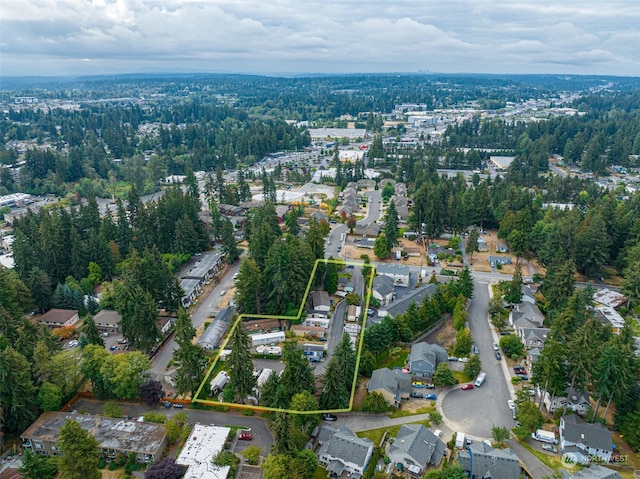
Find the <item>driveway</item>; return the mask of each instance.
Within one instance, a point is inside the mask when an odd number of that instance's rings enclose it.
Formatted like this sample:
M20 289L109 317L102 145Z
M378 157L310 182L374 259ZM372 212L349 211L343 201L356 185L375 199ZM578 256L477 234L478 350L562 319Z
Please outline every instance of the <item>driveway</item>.
M506 401L512 398L511 393L505 379L504 360L496 361L492 344L496 340L489 326L488 317L488 303L489 299L488 284L475 279L473 296L468 310L469 316L468 322L475 344L479 347L483 371L487 373L487 378L482 387L467 391L458 388L450 390L442 403L442 412L447 421L447 425L452 429L461 431L477 438L491 438L491 427L496 426L503 426L510 429L516 426Z

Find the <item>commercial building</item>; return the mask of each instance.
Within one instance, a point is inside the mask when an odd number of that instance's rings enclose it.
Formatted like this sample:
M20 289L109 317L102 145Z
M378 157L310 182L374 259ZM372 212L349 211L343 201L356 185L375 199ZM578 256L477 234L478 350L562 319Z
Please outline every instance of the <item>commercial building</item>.
M98 443L102 456L106 459L114 459L117 454L134 454L137 462L152 462L160 458L167 443L167 438L164 425L84 414L78 414L63 412L44 412L21 436L24 447L37 454L49 456L54 456L59 454L56 444L61 428L67 420L77 421L80 426L94 437Z
M176 460L176 464L187 466L187 470L182 479L227 479L230 468L229 466L218 466L213 464L213 460L219 452L223 450L225 442L230 434L231 429L227 427L212 426L196 424L193 429L190 435Z

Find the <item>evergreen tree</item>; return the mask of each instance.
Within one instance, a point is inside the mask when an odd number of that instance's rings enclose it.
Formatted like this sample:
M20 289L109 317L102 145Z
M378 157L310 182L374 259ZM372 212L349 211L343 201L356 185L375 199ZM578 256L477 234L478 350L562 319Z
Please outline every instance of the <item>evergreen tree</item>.
M81 330L81 335L86 339L83 341L84 345L89 344L93 344L105 347L104 346L104 341L98 329L94 320L93 316L89 315L84 318L83 323Z
M150 294L137 285L133 285L126 278L125 281L117 284L115 288L115 303L116 309L122 317L121 325L123 334L135 347L145 351L151 350L161 338L161 334L156 322L157 318L157 306Z
M321 409L342 409L348 407L349 395L346 390L344 373L340 368L340 362L333 356L329 361L326 368L324 376L324 386L319 402Z
M36 401L37 397L35 388L31 377L29 363L24 356L10 346L6 346L0 353L0 398L2 398L2 406L4 430L11 433L20 433L26 429L35 417L37 409Z
M517 264L513 275L511 280L506 285L506 289L504 299L507 303L515 304L519 304L522 300L522 272L521 265Z
M324 249L325 243L324 238L321 232L319 224L315 218L311 218L309 221L309 228L306 233L305 241L309 246L313 254L315 259L324 259Z
M288 414L283 412L277 412L271 426L273 432L274 440L270 453L270 455L289 455L293 453L295 449L291 441L290 424L290 419Z
M228 386L234 394L234 402L242 402L248 395L253 394L257 384L257 379L253 374L253 362L250 349L250 340L241 321L234 328L229 341L229 347L231 351L227 360L230 367L230 378Z
M57 446L61 453L59 460L59 469L61 479L99 479L101 474L98 468L99 458L99 445L95 438L85 430L81 428L80 424L73 420L67 420L60 430Z
M250 257L244 257L241 261L237 279L236 280L237 294L237 307L240 312L248 314L260 314L262 311L261 303L262 287L262 276L255 260Z
M375 239L373 251L376 257L380 259L384 259L388 257L390 251L388 243L385 235L380 235Z
M204 377L207 359L203 349L192 341L195 336L196 331L191 322L190 316L188 312L181 308L178 312L176 324L175 340L179 346L174 355L174 361L177 367L175 382L178 394L184 394L189 393L193 397Z
M225 260L228 264L232 264L238 259L240 255L240 251L235 240L233 226L231 222L228 218L223 219L222 235L223 241L222 250L225 256Z
M285 341L283 351L283 361L285 364L285 368L280 377L281 395L289 401L296 394L305 391L305 390L313 394L315 391L315 377L311 369L309 362L301 350L297 348L297 343L292 341Z
M398 215L394 200L392 201L388 205L385 217L385 222L384 231L387 244L387 250L389 251L398 244L397 238L398 236Z
M470 257L471 264L473 264L473 254L479 251L479 244L478 246L479 234L478 229L474 227L470 229L465 245L465 251L466 255Z

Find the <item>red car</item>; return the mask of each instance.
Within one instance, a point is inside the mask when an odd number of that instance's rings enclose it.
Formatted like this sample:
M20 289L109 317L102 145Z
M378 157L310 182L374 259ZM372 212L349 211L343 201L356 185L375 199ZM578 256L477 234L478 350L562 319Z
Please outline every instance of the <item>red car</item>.
M241 440L245 440L249 441L252 440L252 434L247 432L243 432L238 435L238 439Z
M461 389L464 390L469 390L474 389L474 385L470 383L469 383L461 386Z

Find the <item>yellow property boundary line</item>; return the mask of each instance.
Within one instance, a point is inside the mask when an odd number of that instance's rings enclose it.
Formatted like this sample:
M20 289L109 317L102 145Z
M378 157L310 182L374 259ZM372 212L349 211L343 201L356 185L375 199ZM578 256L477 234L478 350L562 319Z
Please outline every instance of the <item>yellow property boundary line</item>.
M259 411L282 412L306 415L333 412L348 412L352 410L356 387L366 325L367 317L365 313L357 346L357 352L354 376L353 375L349 403L349 407L345 409L304 411L285 409L262 406L215 401L202 399L198 399L203 389L209 382L211 374L217 366L220 360L220 355L226 347L235 328L239 326L244 318L275 319L281 319L300 323L304 311L306 302L319 264L334 264L344 266L352 265L360 267L369 266L372 270L365 293L365 299L364 312L368 310L372 288L372 284L375 273L375 266L371 264L366 265L362 262L346 261L335 259L319 259L315 261L297 316L260 315L252 314L239 315L229 331L212 364L206 374L191 402L209 406L222 406L232 408Z

